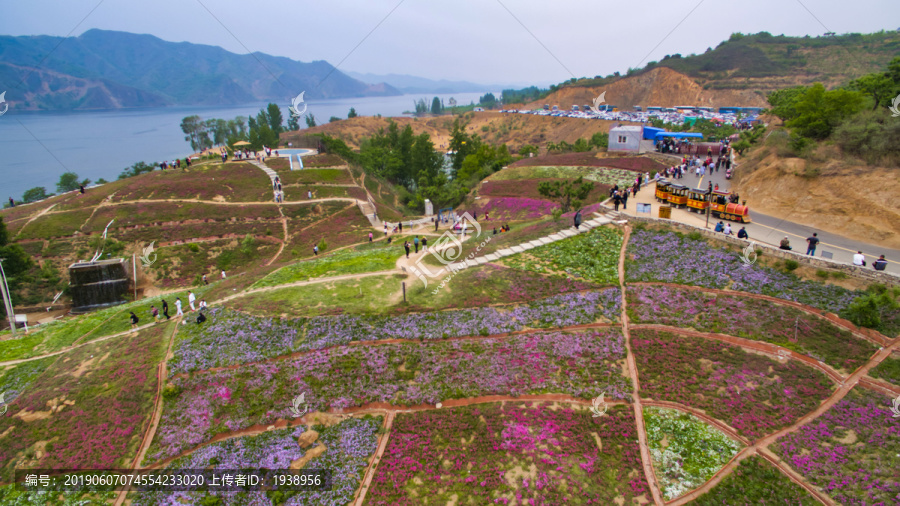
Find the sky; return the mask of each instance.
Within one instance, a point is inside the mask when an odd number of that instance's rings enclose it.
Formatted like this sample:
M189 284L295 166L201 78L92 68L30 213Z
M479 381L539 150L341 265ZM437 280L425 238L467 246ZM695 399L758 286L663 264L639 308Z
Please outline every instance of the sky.
M577 77L591 77L639 67L668 54L701 53L727 39L732 32L819 36L830 30L836 34L900 29L900 2L894 0L666 0L616 2L579 0L328 0L324 1L240 0L31 0L24 2L6 2L0 9L0 34L76 36L92 28L152 34L166 40L219 46L236 53L261 52L303 61L325 60L343 70L380 74L407 74L436 79L466 80L483 84L546 85Z

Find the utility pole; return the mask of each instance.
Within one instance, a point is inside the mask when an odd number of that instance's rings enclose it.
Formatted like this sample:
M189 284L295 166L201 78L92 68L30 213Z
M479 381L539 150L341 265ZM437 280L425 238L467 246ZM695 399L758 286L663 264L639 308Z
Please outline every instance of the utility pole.
M10 326L12 336L15 337L16 335L15 316L13 311L13 307L11 299L11 293L9 290L4 271L2 267L2 261L6 259L0 259L0 296L2 296L8 319Z
M707 192L707 198L708 204L706 214L706 227L708 230L709 226L709 217L711 212L712 198L712 193L709 189Z

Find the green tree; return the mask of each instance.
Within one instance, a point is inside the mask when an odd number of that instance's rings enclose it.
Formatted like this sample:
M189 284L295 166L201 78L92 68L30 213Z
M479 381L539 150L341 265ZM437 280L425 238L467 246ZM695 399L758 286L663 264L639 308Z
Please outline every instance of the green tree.
M861 110L864 106L864 96L860 92L843 89L826 90L821 83L816 83L804 91L803 95L798 99L795 105L797 116L786 122L787 126L796 130L802 136L814 139L826 139L838 125L845 119Z
M289 116L288 120L287 127L289 131L296 131L300 129L299 120L298 122L297 116L293 114Z
M420 115L424 114L428 112L428 107L426 103L424 98L422 98L414 102L415 108L415 114Z
M356 108L351 107L348 113L348 119L357 117L358 115L355 109Z
M311 128L317 126L316 121L316 120L313 114L309 113L305 115L305 121L308 128Z
M123 170L118 177L118 179L122 179L130 177L139 175L144 173L148 173L153 171L157 165L155 162L151 164L142 161L134 164L129 168Z
M487 109L493 109L497 104L497 100L493 93L489 92L479 98L479 104L483 107Z
M342 119L342 118L335 116L331 116L329 119L329 123L330 123L343 120Z
M460 123L458 118L454 120L449 146L452 153L451 158L452 173L455 177L462 166L463 162L468 155L476 152L481 144L480 138L476 135L470 135L465 132L465 124Z
M284 130L283 123L283 116L280 107L274 103L270 103L267 105L266 116L268 125L270 129L274 133L277 138ZM277 141L273 146L277 148ZM273 147L271 144L269 147Z
M57 190L59 193L63 193L76 190L82 185L86 186L90 184L90 180L86 179L79 182L77 173L72 172L66 172L61 175L57 185Z
M880 105L888 105L894 96L895 82L885 73L880 74L875 73L862 76L850 83L851 88L857 90L873 99L873 105L872 110L875 110Z
M590 145L597 148L608 148L609 133L597 132L592 135L590 141Z
M439 98L435 96L432 101L431 110L431 114L438 115L443 114L443 106Z
M536 155L540 152L538 146L529 144L526 144L521 146L518 150L518 154L524 157L528 157L532 154Z
M201 143L206 134L206 125L198 115L184 117L180 126L182 131L185 135L185 140L190 142L191 148L195 151L200 151L202 147Z
M47 192L45 187L34 187L24 192L22 199L24 203L34 202L48 198L50 196Z
M9 233L2 216L0 216L0 247L5 246L9 243Z
M768 95L767 99L772 108L769 110L775 115L784 121L787 121L797 117L798 113L795 106L802 96L806 89L803 85L774 91Z
M559 181L546 181L539 183L538 190L542 196L559 201L561 208L564 213L576 208L580 208L584 199L588 196L593 189L594 183L590 181L584 181L581 176L575 180Z

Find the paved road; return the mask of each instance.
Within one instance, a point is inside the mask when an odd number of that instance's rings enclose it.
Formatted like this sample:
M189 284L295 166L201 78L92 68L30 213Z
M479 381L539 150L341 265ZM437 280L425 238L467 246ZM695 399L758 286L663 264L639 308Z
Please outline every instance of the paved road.
M783 237L788 236L794 251L805 252L807 247L806 238L816 231L821 242L814 253L820 258L825 253L831 253L835 261L851 263L853 254L861 250L866 257L868 267L883 253L888 261L887 271L900 274L900 250L886 248L879 245L850 239L822 230L791 222L783 217L770 216L754 211L751 201L750 214L753 222L746 226L750 239L778 246ZM726 191L730 190L730 180L725 179L724 169L704 176L698 179L693 172L676 181L681 184L695 188L706 188L711 181L714 186L718 184L720 190ZM710 221L711 228L715 225L716 221L711 216ZM741 228L731 224L735 232Z

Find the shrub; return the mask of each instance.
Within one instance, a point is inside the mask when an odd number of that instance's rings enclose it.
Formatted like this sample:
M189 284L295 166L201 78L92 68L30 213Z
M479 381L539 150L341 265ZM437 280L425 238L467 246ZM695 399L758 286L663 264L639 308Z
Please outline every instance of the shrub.
M825 279L827 279L829 275L828 271L827 271L820 269L816 271L815 275L820 278Z
M796 260L790 259L786 259L784 262L784 267L787 271L791 271L796 270L799 266L799 262Z
M188 246L188 247L190 251L195 253L200 251L200 248L198 244L194 243L190 243Z

